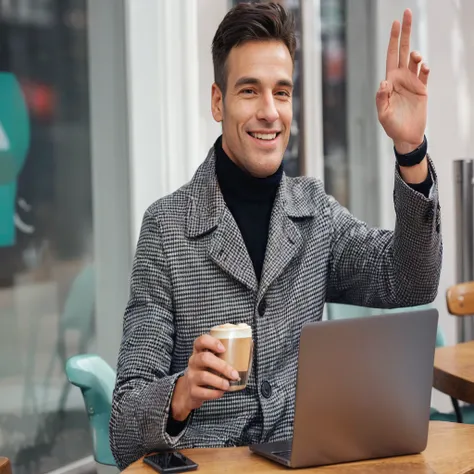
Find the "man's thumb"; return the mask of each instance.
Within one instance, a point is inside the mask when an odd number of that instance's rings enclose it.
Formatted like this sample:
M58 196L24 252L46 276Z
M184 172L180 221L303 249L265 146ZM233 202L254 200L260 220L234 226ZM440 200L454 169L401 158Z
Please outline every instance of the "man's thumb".
M391 94L391 85L386 81L382 81L376 95L376 103L378 114L383 114L388 107L389 103L389 99Z

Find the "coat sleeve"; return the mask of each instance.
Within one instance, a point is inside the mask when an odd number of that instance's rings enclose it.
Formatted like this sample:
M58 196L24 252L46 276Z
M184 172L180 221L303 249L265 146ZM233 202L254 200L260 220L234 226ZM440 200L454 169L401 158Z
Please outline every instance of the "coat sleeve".
M402 180L397 167L395 172L394 201L396 219L394 231L371 228L353 216L333 199L329 196L329 206L332 219L332 248L329 269L328 302L349 304L377 308L390 308L422 305L432 302L437 295L442 261L442 242L440 226L440 207L438 201L438 190L437 179L433 164L429 158L429 169L433 183L428 197L414 190Z
M112 452L119 468L123 469L131 463L153 450L173 447L186 432L186 426L178 436L171 437L166 430L172 395L177 378L183 373L170 373L175 331L171 285L168 264L164 253L157 220L147 211L144 216L132 270L130 296L124 316L123 334L118 359L116 384L113 397L110 425L110 442Z

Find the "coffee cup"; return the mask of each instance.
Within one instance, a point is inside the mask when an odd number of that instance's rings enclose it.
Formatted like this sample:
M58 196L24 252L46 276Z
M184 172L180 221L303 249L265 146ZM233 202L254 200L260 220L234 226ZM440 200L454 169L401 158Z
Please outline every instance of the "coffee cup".
M235 391L244 389L246 387L250 374L253 356L253 349L252 330L250 326L244 323L236 324L227 323L222 325L214 326L210 331L210 335L219 340L225 348L225 352L217 355L237 371L239 375L240 380L229 380L230 387L228 391Z

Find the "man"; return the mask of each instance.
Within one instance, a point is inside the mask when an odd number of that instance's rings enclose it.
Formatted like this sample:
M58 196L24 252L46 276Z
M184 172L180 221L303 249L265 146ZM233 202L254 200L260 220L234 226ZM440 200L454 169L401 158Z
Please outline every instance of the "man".
M125 314L110 427L111 448L121 469L147 452L165 448L229 446L287 439L292 435L298 345L301 328L307 322L320 320L325 302L338 302L384 308L419 305L434 301L438 288L442 250L437 185L433 165L426 153L425 127L426 123L428 69L418 53L410 53L411 11L405 11L400 35L400 22L393 23L387 57L387 71L376 97L379 121L394 144L396 158L394 200L397 219L394 232L366 227L325 193L321 181L304 177L288 179L282 171L282 160L289 138L292 115L292 79L295 44L293 21L278 4L239 5L229 12L218 27L213 43L215 82L212 87L212 115L222 126L222 134L189 184L150 206L144 217L133 268L130 299ZM228 393L229 381L238 377L233 369L216 356L224 351L217 340L207 334L212 326L228 322L251 324L254 333L254 366L246 389Z

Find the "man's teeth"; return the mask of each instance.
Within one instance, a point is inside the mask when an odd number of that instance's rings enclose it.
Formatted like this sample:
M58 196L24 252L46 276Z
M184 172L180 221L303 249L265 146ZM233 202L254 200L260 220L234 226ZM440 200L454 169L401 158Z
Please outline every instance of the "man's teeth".
M272 140L276 138L277 134L277 133L268 134L256 133L249 133L255 138L256 138L264 140Z

